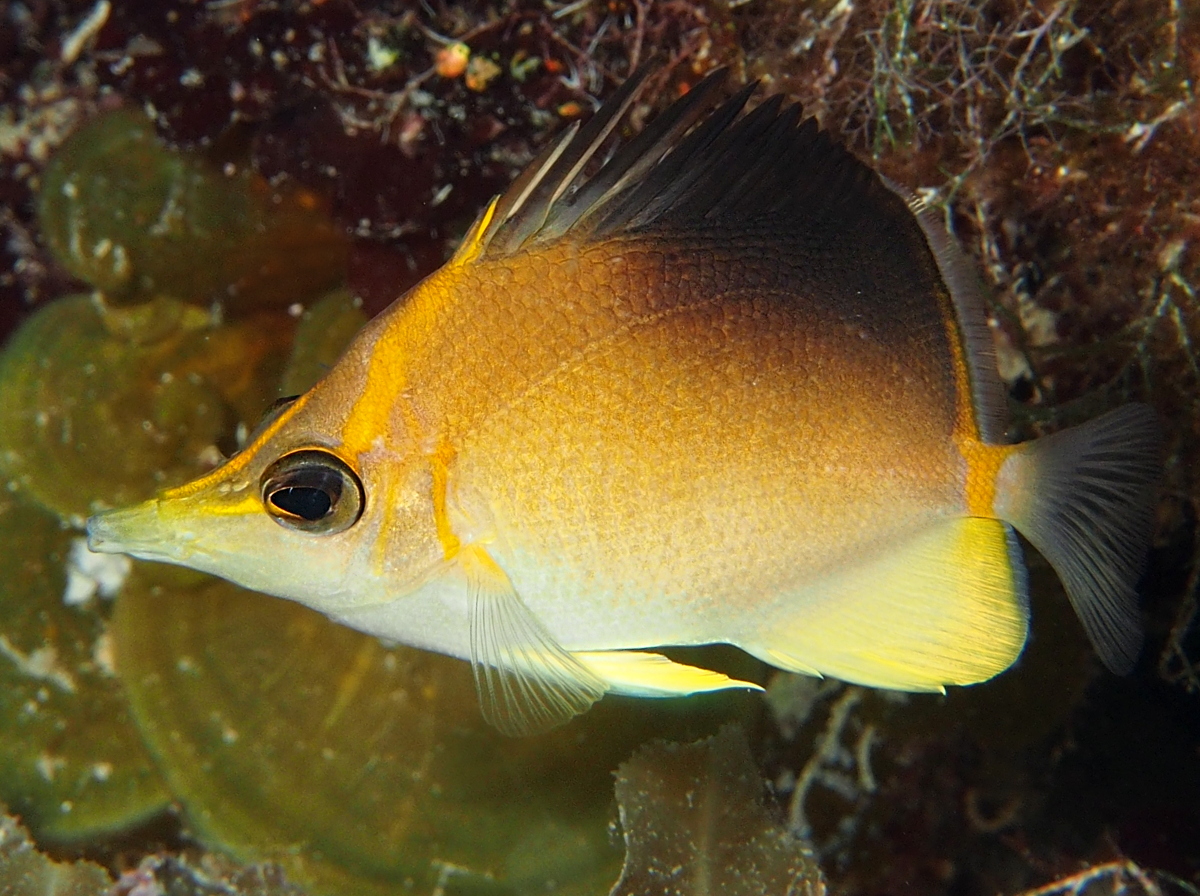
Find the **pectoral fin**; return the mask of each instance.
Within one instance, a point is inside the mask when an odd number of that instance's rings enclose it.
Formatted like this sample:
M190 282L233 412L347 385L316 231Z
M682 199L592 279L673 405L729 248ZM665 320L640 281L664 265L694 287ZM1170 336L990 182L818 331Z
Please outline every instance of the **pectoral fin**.
M763 690L759 685L749 682L733 679L719 672L675 662L660 654L643 652L619 651L579 652L572 656L606 683L613 693L642 697L674 697L730 689Z
M472 668L484 718L503 733L515 736L541 732L557 726L588 709L609 689L604 681L560 645L523 602L508 577L482 546L472 545L463 549L460 558L469 583L471 606L470 638Z

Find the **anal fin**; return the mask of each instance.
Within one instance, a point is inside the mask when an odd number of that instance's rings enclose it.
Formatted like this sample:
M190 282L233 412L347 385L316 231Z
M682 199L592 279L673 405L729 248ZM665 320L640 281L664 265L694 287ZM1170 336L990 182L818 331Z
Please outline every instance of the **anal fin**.
M469 584L471 607L470 636L472 668L484 718L503 733L515 736L541 732L562 724L591 707L609 689L605 682L564 648L553 637L520 598L507 575L480 545L468 545L458 555Z
M764 648L761 658L778 668L789 672L817 677L823 677L823 673L818 669L780 649L772 648Z
M986 680L1008 668L1020 654L1026 639L1028 614L1024 566L1012 528L999 521L979 518L945 520L848 568L833 572L796 595L770 616L755 637L739 641L740 646L767 662L789 670L822 674L869 686L908 691L942 691L946 685L964 685Z
M641 697L673 697L733 689L763 690L758 684L731 678L720 672L675 662L660 654L647 652L615 650L612 651L578 652L572 655L606 683L612 693Z

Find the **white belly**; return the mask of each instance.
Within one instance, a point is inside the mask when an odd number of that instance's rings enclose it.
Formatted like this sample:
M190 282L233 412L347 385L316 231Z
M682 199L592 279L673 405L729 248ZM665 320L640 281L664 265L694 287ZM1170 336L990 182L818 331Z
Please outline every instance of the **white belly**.
M508 576L524 604L560 645L571 651L620 649L707 643L720 639L722 614L696 611L709 601L702 596L688 601L681 593L606 588L604 570L584 578L555 563L537 559L523 552L490 550L491 556ZM456 564L445 573L408 594L389 601L341 609L331 615L343 624L388 640L463 658L470 659L471 592L465 576ZM697 625L698 620L708 620L712 625Z

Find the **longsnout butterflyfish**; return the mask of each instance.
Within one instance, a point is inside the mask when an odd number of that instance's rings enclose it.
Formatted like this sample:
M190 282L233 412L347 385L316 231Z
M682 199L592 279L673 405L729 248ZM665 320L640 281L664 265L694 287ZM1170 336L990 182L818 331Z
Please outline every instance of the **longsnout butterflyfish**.
M368 324L319 384L281 409L240 452L206 475L135 507L99 514L88 522L91 548L184 565L308 605L355 629L471 661L485 716L507 733L543 730L585 710L605 693L668 696L754 685L668 659L653 647L729 643L778 668L892 689L927 691L986 680L1011 666L1024 647L1028 620L1025 568L1015 529L1054 566L1100 658L1115 671L1131 668L1142 642L1135 589L1149 541L1159 459L1155 415L1144 405L1126 405L1086 424L1022 444L1005 444L1005 398L978 289L969 266L929 210L866 166L778 96L744 112L754 84L722 102L722 72L702 81L601 164L600 153L635 97L641 76L632 78L583 126L573 126L482 213L451 260Z

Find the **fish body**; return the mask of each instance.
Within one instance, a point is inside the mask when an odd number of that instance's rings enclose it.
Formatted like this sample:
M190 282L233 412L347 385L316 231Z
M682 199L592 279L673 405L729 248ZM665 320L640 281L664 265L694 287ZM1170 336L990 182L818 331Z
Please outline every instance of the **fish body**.
M1012 530L1019 529L1055 564L1102 658L1117 670L1131 665L1140 641L1133 591L1148 540L1157 462L1156 429L1149 409L1133 404L1080 428L1023 445L1003 445L1003 399L980 303L964 263L921 204L885 182L776 99L739 118L748 90L710 112L720 77L703 82L588 179L579 174L633 97L633 81L583 129L552 146L478 221L453 259L364 329L324 380L284 409L238 454L210 474L133 509L97 516L88 527L93 548L180 563L309 605L363 631L471 660L488 719L514 734L560 723L610 691L655 696L750 685L649 652L660 645L732 643L781 668L913 691L981 681L1012 665L1026 640L1027 616L1023 560Z

